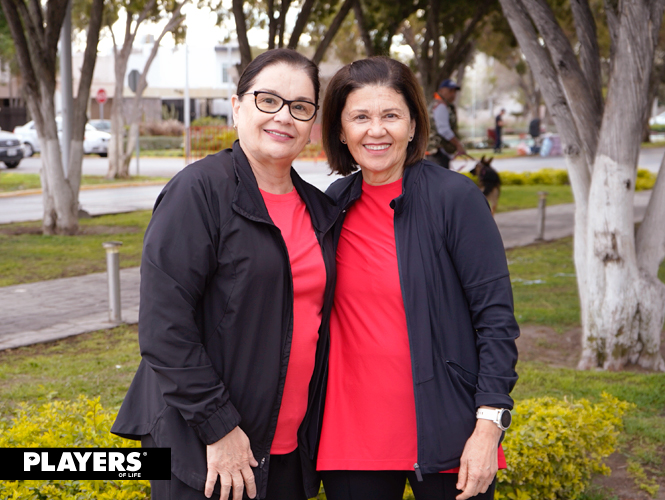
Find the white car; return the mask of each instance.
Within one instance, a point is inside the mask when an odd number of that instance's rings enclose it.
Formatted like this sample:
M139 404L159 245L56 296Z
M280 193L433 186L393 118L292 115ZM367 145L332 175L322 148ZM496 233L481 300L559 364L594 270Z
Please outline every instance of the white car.
M111 134L99 130L87 123L85 127L84 143L83 144L84 154L98 154L103 157L107 157L108 145ZM19 138L23 145L24 152L26 157L32 156L32 154L41 150L34 121L30 121L24 125L15 128L14 132ZM56 122L58 129L60 135L62 128L62 117L56 117Z
M665 112L663 112L659 114L654 116L649 119L649 125L665 125Z
M0 130L0 161L3 162L8 169L12 169L18 167L19 164L23 157L24 153L20 140L16 135L10 132Z

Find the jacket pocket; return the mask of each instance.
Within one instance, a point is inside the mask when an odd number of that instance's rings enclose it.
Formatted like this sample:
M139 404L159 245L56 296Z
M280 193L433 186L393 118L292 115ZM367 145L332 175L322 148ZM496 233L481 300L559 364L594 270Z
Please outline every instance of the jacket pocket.
M446 364L450 370L458 376L456 378L469 388L472 388L474 393L475 393L478 380L478 376L462 367L461 365L454 361L450 360L446 360Z

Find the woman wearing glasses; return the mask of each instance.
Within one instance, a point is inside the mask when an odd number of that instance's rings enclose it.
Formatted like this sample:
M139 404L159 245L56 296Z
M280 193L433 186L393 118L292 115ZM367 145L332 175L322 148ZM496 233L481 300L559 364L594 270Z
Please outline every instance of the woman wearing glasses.
M290 165L307 143L318 106L318 67L297 52L279 48L260 55L243 72L231 104L239 139L231 148L194 163L175 176L159 196L145 237L141 271L141 299L139 333L142 361L112 430L115 434L141 440L144 447L167 447L171 449L171 480L151 481L153 500L214 498L241 500L244 489L250 498L304 500L317 495L319 482L312 463L320 420L318 398L328 342L328 326L334 278L334 254L330 229L338 213L327 197L301 179Z

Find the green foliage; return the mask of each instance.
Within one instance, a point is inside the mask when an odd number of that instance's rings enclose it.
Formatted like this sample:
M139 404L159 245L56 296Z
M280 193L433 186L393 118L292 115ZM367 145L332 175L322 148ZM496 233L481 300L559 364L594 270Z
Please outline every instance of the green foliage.
M182 136L141 136L139 142L141 150L171 150L175 149L180 150L184 147L183 142L184 140Z
M509 468L499 473L496 500L572 500L578 498L588 486L594 473L609 474L609 469L601 461L615 451L618 435L623 426L623 417L633 406L604 392L600 402L593 404L584 398L576 401L566 399L560 400L548 397L517 402L513 415L513 424L503 444Z
M656 174L648 170L644 169L638 169L636 178L635 187L636 191L652 189L655 184L657 178Z
M0 421L0 447L97 447L102 448L137 447L139 442L122 439L110 433L110 429L115 418L115 412L109 412L102 407L98 398L92 400L80 395L76 401L54 401L38 405L21 404L16 416L9 422ZM50 480L46 481L0 481L0 498L22 500L34 499L67 500L74 498L81 500L142 500L149 497L150 487L148 481L107 481Z
M229 126L225 119L210 116L201 117L196 119L191 122L191 127L215 126L220 127L224 127Z
M191 127L191 149L193 156L200 157L204 157L205 155L215 153L221 150L232 147L233 143L237 138L237 134L234 128L231 127L204 126L200 127Z
M564 169L557 169L545 168L537 171L529 172L522 172L504 171L498 172L501 180L502 186L515 185L570 185L567 171ZM638 169L636 179L636 191L652 189L656 181L657 175L646 169ZM464 175L475 180L476 178L468 172L464 172Z

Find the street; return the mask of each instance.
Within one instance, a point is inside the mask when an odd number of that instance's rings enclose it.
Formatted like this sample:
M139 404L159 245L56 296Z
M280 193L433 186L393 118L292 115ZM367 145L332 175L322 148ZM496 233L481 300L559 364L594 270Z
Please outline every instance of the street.
M163 185L103 188L97 185L89 189L84 187L80 192L79 198L81 207L92 215L151 209ZM0 224L34 220L40 220L42 216L42 194L0 197ZM544 168L566 169L563 157L545 157L535 156L503 159L497 159L492 164L497 170L519 172L534 171ZM295 161L293 166L302 178L323 191L339 176L329 174L327 162ZM185 167L183 158L141 158L139 162L139 171L142 176L171 177ZM642 149L639 166L654 172L658 172L665 148ZM108 159L90 155L84 158L83 175L105 175L108 167ZM38 157L31 157L23 160L17 169L11 171L21 173L39 173L42 160ZM473 166L471 161L454 160L452 168L469 171ZM132 175L136 175L136 160L132 160L130 171ZM0 172L8 171L3 165Z
M491 164L498 170L521 172L539 170L543 168L566 169L565 162L563 156L542 157L538 156L526 156L514 158L497 159ZM138 173L143 176L171 177L185 166L185 158L165 158L141 157L139 160ZM318 180L314 185L327 187L331 180L327 175L327 162L300 161L296 160L293 167L304 177L313 174ZM654 172L658 172L662 158L665 153L665 147L641 149L638 166ZM108 159L99 157L95 155L86 155L83 161L83 175L94 175L101 176L106 175L108 168ZM39 173L41 166L41 158L37 156L23 159L18 168L12 171L23 173ZM458 160L452 161L455 169L462 167L466 170L472 169L472 161ZM130 175L137 175L136 159L133 158L130 165ZM1 162L0 171L9 171ZM320 179L320 174L327 178L327 182ZM488 150L487 156L492 156L491 150Z

